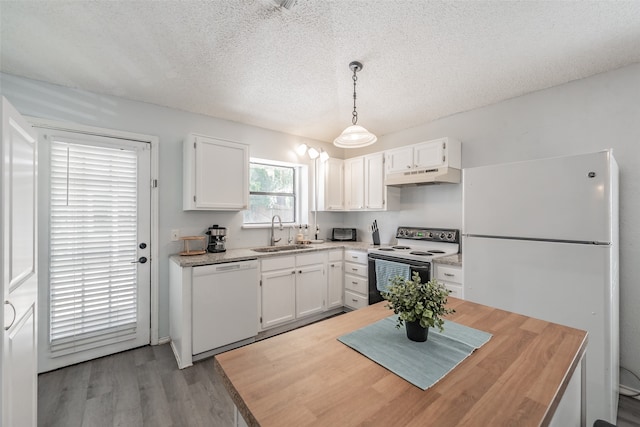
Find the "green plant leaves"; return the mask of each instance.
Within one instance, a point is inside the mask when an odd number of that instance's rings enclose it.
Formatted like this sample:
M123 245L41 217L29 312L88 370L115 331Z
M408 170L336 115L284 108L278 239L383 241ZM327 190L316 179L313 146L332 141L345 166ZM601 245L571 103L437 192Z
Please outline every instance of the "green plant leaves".
M407 321L419 321L422 327L437 327L442 332L444 323L442 316L456 312L455 310L446 308L447 298L450 292L441 284L434 279L426 283L422 283L419 275L416 271L412 278L407 280L399 276L393 278L386 292L381 292L382 297L389 302L386 307L392 309L394 313L399 314L398 321L395 327L400 328Z

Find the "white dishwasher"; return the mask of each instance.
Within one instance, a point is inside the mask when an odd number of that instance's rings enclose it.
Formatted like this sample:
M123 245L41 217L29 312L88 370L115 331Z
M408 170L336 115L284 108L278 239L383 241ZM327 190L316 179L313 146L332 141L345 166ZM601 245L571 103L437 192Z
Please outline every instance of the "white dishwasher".
M258 331L258 283L258 260L241 261L194 267L192 275L192 354L195 355L247 339L255 337Z

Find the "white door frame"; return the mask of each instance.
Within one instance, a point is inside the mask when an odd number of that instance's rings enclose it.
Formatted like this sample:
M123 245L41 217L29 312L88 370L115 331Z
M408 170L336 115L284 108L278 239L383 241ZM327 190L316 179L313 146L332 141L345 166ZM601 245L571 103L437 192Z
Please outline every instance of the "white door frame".
M159 322L158 318L159 302L159 282L158 277L159 273L158 238L159 218L158 202L159 138L155 136L95 127L26 116L27 120L40 132L44 130L53 130L73 132L83 134L137 141L151 144L151 180L149 184L151 188L151 237L150 241L151 257L150 311L151 315L150 322L150 345L157 345L159 341Z

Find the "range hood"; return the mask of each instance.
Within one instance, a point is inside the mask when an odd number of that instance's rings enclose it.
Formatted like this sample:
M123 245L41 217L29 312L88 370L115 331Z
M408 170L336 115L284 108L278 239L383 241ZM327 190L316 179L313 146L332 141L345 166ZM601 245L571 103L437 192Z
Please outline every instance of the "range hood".
M460 183L461 179L461 173L460 169L443 166L443 167L428 169L414 169L403 172L399 172L387 174L385 181L385 185L390 186L396 186L427 185L445 183Z

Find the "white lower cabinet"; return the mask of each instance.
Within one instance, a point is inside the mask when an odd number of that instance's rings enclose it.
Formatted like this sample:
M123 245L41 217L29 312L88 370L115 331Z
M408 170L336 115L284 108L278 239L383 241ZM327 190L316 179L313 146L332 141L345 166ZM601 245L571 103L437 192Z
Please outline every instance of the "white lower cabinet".
M343 282L344 277L343 276L343 249L329 251L328 255L329 259L327 268L328 272L327 300L326 308L327 310L343 306L343 295L344 291Z
M451 291L450 295L457 298L464 299L463 273L461 266L443 264L433 263L434 267L432 278L436 278L440 283L444 284L447 289Z
M368 290L367 253L362 251L349 250L345 250L344 259L344 305L352 309L358 309L368 305Z
M261 261L261 324L263 330L324 311L326 306L327 288L326 261L327 257L326 252L314 252L316 253L291 256L273 257Z

